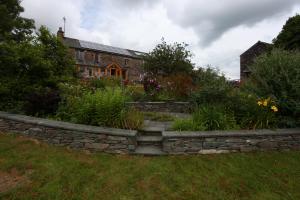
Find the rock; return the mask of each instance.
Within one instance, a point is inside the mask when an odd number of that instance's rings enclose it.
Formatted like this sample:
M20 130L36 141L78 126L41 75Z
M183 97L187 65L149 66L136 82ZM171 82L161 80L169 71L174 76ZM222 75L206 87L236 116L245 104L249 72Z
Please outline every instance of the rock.
M109 146L109 144L101 143L86 143L85 146L86 148L91 149L100 150L104 150L108 148Z

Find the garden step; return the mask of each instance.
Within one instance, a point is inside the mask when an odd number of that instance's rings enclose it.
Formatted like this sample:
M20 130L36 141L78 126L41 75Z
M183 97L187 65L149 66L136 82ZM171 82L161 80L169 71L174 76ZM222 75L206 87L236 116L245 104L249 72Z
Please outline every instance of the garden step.
M138 136L137 139L138 145L149 145L162 146L162 137L160 136Z
M155 156L166 155L166 153L162 151L162 148L156 146L148 145L144 145L142 146L138 146L135 151L134 154L140 155L151 156Z
M159 129L152 128L148 127L150 128L145 128L138 131L138 136L162 136L162 131Z

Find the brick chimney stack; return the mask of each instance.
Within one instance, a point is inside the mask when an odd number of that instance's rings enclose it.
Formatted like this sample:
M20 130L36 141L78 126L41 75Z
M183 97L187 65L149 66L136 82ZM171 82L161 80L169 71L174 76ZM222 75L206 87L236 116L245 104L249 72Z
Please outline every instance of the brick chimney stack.
M59 27L59 29L57 33L57 36L59 39L63 39L64 37L64 30L63 32L62 27Z

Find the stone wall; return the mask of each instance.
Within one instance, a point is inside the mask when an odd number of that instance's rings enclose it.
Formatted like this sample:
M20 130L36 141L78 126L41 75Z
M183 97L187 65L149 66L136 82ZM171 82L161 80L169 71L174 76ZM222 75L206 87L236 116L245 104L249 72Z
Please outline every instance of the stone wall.
M261 151L272 150L300 150L300 129L280 129L275 131L271 130L243 131L224 131L202 132L163 132L163 151L169 154L203 154L216 153L239 152Z
M132 106L137 109L141 111L150 112L166 112L185 113L189 113L191 110L191 106L189 102L128 102L127 104Z
M0 132L7 133L18 133L53 145L71 147L69 148L89 150L93 152L102 152L124 154L134 154L138 146L137 139L138 135L136 131L107 128L73 124L69 123L31 117L0 112ZM221 131L199 132L172 132L168 131L162 132L162 154L208 154L217 153L240 152L262 151L273 150L300 150L300 128L296 129L261 130L253 131Z
M117 129L96 127L69 123L37 118L20 115L9 114L4 112L0 112L0 132L4 132L17 133L31 137L53 145L70 147L70 148L90 150L91 151L113 153L127 154L134 151L136 147L136 131L124 130Z

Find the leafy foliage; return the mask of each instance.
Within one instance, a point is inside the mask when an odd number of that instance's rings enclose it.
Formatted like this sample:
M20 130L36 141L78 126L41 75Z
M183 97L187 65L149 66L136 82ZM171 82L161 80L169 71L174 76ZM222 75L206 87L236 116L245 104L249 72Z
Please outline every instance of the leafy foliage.
M249 82L244 85L243 88L244 91L254 94L260 97L270 97L276 101L280 109L278 114L282 116L288 116L293 118L297 121L299 121L300 111L300 53L298 52L290 52L282 50L275 49L268 55L264 55L257 58L251 69L252 73Z
M247 111L247 113L243 115L241 122L241 124L242 128L251 129L262 129L267 128L265 129L274 128L277 126L277 119L275 115L276 112L278 112L278 109L274 101L269 98L266 99L261 99L257 101L257 105L252 109Z
M288 50L296 50L296 49L300 50L300 15L298 14L288 19L282 30L277 37L273 40L275 47L280 48L282 48Z
M195 82L197 86L197 90L193 92L191 96L191 100L195 105L206 104L216 104L223 103L227 101L228 101L228 96L231 91L232 91L233 87L229 84L224 76L225 75L220 75L219 71L215 69L209 67L205 69L201 68L194 72L193 77L194 75L194 82Z
M162 77L159 81L162 86L163 90L167 93L167 95L173 99L179 100L184 100L188 99L188 98L195 89L195 85L191 76L186 74L174 74L166 77Z
M34 22L33 20L24 18L20 16L20 13L24 11L23 7L20 6L20 1L18 0L1 0L0 7L0 42L2 42L8 40L12 40L18 42L20 42L26 40L28 36L32 34L34 27Z
M202 106L198 108L194 111L192 115L192 119L176 120L173 125L173 129L181 131L204 131L221 130L225 130L238 129L239 128L235 120L233 113L230 112L224 109L223 107L214 105L202 105Z
M148 72L150 72L156 75L161 75L166 76L171 74L182 73L191 73L193 68L193 64L191 62L192 53L185 48L189 45L187 45L183 43L181 45L180 43L168 44L162 38L162 43L157 45L152 52L144 56L145 63L144 65L144 69Z
M78 96L71 95L64 98L64 103L61 104L57 114L57 118L62 120L71 121L77 123L92 125L112 127L119 128L136 129L143 125L143 115L134 110L130 110L126 105L126 101L128 101L128 97L124 95L123 91L119 88L107 88L104 90L97 90L94 92L86 91L88 92L83 91L81 95L79 92ZM76 88L73 89L77 90Z
M46 91L47 88L56 90L58 86L58 83L62 82L71 81L74 73L74 63L67 50L55 36L50 34L48 30L44 27L41 27L40 31L37 36L30 41L25 41L17 43L13 41L9 41L0 43L0 91L1 109L8 110L13 108L14 104L18 104L19 101L26 105L26 97L30 96L33 97L35 93L39 93L43 87ZM25 108L20 109L24 110Z

